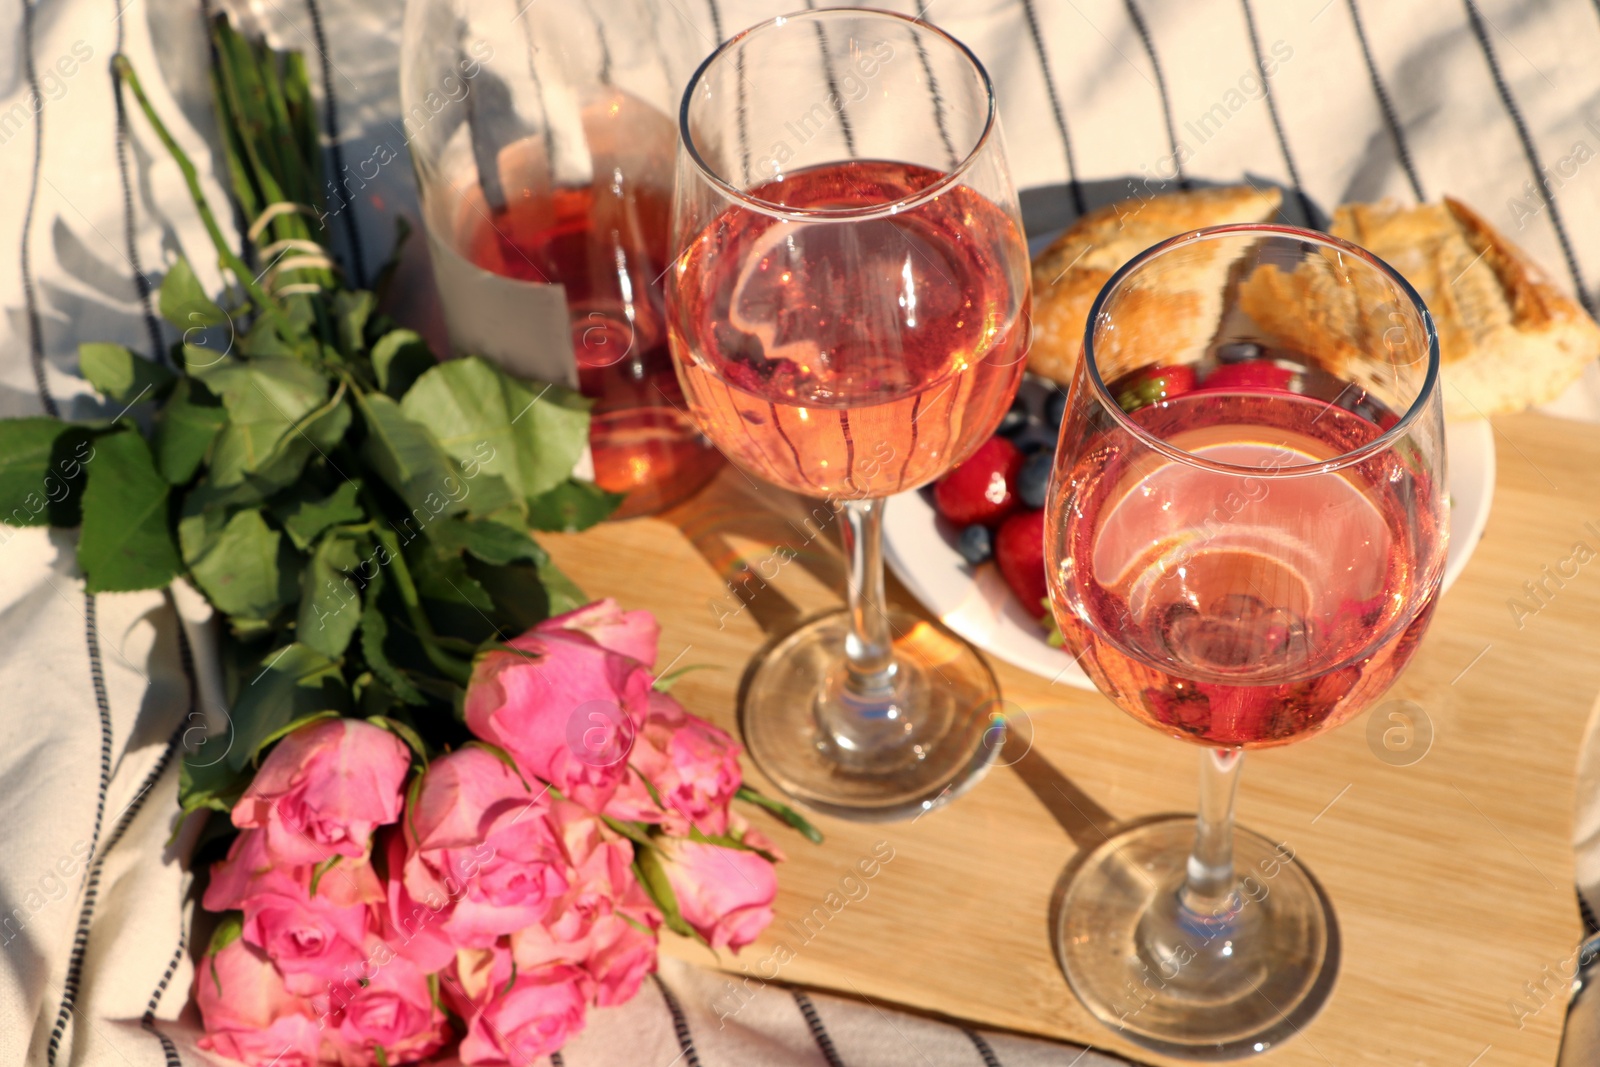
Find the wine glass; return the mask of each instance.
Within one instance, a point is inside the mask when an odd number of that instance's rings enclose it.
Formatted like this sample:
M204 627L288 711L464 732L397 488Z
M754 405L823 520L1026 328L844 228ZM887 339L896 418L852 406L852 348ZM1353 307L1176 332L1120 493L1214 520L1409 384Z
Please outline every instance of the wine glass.
M519 375L576 388L591 400L589 439L593 482L625 497L613 515L617 519L661 511L692 496L722 468L721 457L687 417L666 346L661 276L666 265L676 131L674 109L701 51L683 19L653 0L407 0L403 31L401 81L404 135L415 170L426 238L451 348L493 360ZM346 179L345 200L358 188Z
M981 657L947 630L885 605L881 541L884 498L926 484L979 448L1011 404L1025 361L1030 286L1027 252L989 76L966 46L926 23L888 12L832 8L776 18L731 38L702 64L683 97L667 304L670 348L692 416L735 465L766 482L824 501L811 511L818 525L838 516L848 563L848 606L802 625L763 652L747 674L739 710L744 741L754 761L784 792L815 809L857 819L893 819L925 811L974 781L998 752L996 681Z
M1264 1051L1305 1024L1327 998L1337 967L1340 941L1329 901L1287 842L1233 829L1233 804L1243 751L1302 740L1344 722L1371 704L1407 665L1432 615L1446 556L1447 508L1437 340L1430 315L1409 283L1370 253L1327 235L1280 226L1242 225L1199 230L1148 249L1111 277L1091 310L1047 500L1045 548L1051 603L1067 644L1102 692L1139 721L1203 747L1199 816L1157 819L1123 830L1085 857L1066 885L1055 935L1058 958L1074 990L1091 1012L1137 1042L1175 1056L1215 1058Z

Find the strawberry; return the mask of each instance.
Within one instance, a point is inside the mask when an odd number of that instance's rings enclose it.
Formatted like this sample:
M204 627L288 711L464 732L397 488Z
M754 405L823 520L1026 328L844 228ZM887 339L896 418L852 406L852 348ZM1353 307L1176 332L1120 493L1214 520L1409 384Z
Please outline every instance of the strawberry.
M1044 558L1044 511L1039 509L1021 512L1008 518L1000 528L995 538L995 558L1005 582L1033 616L1040 617L1044 610L1041 606L1048 594Z
M1215 368L1198 388L1202 390L1223 390L1247 392L1270 391L1287 391L1293 376L1292 371L1267 360L1256 360L1222 365Z
M1017 502L1015 480L1024 460L1023 455L1009 439L996 436L984 443L969 459L953 468L936 483L934 491L935 503L941 515L958 526L977 524L995 526L1015 509Z

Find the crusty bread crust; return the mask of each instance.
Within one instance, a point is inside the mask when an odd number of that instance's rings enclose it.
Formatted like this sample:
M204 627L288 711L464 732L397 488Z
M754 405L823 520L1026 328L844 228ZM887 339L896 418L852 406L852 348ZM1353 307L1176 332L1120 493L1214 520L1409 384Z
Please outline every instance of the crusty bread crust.
M1447 418L1465 419L1518 410L1553 399L1600 355L1600 328L1574 300L1557 288L1528 256L1463 204L1447 197L1443 203L1405 206L1393 202L1339 207L1330 232L1365 248L1390 264L1415 287L1434 317L1439 339ZM1258 269L1239 290L1240 307L1269 335L1310 355L1334 372L1372 387L1382 380L1356 367L1354 356L1381 351L1390 317L1373 312L1387 305L1381 294L1367 293L1335 280L1320 260L1307 260L1288 275L1270 266Z
M1282 200L1278 189L1239 186L1166 194L1147 199L1133 198L1108 205L1083 216L1035 260L1033 267L1033 330L1028 369L1064 385L1069 384L1077 363L1088 312L1101 288L1121 266L1154 243L1206 226L1269 221L1276 213ZM1203 269L1190 279L1166 279L1174 302L1173 329L1189 329L1197 335L1189 339L1166 331L1164 347L1170 352L1202 350L1218 320L1225 277ZM1190 259L1198 267L1205 266L1195 256Z

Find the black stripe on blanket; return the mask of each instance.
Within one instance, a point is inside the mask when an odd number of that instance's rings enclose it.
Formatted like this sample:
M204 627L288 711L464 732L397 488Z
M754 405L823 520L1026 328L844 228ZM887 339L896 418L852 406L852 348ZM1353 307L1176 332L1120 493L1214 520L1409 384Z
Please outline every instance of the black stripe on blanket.
M182 1060L173 1041L156 1026L155 1014L177 968L187 949L187 933L180 935L179 943L156 988L148 1001L146 1010L141 1019L141 1027L157 1039L162 1048L167 1067L182 1067Z
M1396 147L1397 156L1417 200L1422 203L1426 197L1390 96L1382 80L1366 35L1357 0L1347 0L1347 5L1373 89L1383 117Z
M1070 194L1076 214L1081 216L1085 211L1085 198L1078 174L1067 122L1054 81L1051 64L1045 44L1033 0L1023 0L1023 9L1030 37L1039 60L1048 97L1064 150L1068 173Z
M946 108L935 72L921 35L913 32L913 38L921 65L928 82L930 101L935 112L936 124L949 169L954 170L961 160L955 149L948 127ZM918 19L931 25L931 21L920 15Z
M126 256L134 274L134 282L151 348L150 358L159 363L168 361L158 321L154 313L151 297L152 288L143 270L136 241L135 206L127 159L128 122L120 72L112 66L111 78L115 111L115 154L123 197ZM116 13L115 51L120 54L124 48L125 27L121 17L125 0L112 0Z
M832 99L838 101L839 109L840 128L848 156L853 159L857 156L853 128L844 100L839 91L830 49L828 36L821 21L813 24L821 53L826 84ZM816 10L816 0L806 0L807 10Z
M1548 217L1554 230L1580 301L1592 316L1596 310L1586 285L1550 182L1540 162L1537 150L1528 127L1504 77L1488 35L1482 16L1473 0L1463 0L1471 29L1482 51L1498 94L1511 121L1548 212Z
M47 1047L48 1067L55 1067L61 1041L73 1010L79 989L94 911L97 901L100 864L103 859L100 838L111 776L112 724L97 627L97 604L93 594L84 593L85 637L101 734L100 771L94 823L90 841L90 855L95 857L86 873L83 895L63 987L63 993ZM121 821L113 837L120 837ZM174 743L180 734L174 733Z
M708 10L716 43L720 45L725 39L719 0L705 0Z
M1241 0L1251 47L1264 91L1264 98L1272 125L1289 178L1301 208L1304 225L1310 228L1319 228L1317 215L1305 191L1290 149L1277 108L1272 87L1272 78L1267 74L1254 15L1250 0Z
M1135 0L1125 0L1125 6L1151 64L1162 106L1164 122L1178 185L1181 190L1190 189L1190 183L1184 171L1176 133L1173 113L1168 88L1155 48L1152 34Z
M339 131L337 96L334 86L333 69L317 0L306 0L306 7L311 20L314 38L320 59L324 99L324 136L335 181L342 183L344 170L343 154ZM355 284L363 289L366 285L366 265L353 205L350 210L342 213L347 243L349 247L351 271Z
M657 973L650 976L660 992L671 1017L674 1030L680 1049L685 1067L702 1067L692 1037L685 1014L679 1001Z
M95 600L86 594L86 619L92 676L102 723L102 776L93 835L91 839L91 860L86 876L83 899L64 983L63 995L47 1049L49 1067L55 1067L61 1041L76 1002L105 860L143 808L144 803L180 748L187 718L180 720L170 736L162 755L143 780L138 791L121 813L103 845L98 842L110 778L111 721L95 621ZM193 666L193 654L179 620L180 659L188 681L190 711L197 707L198 689Z
M791 993L794 1000L805 1019L815 1042L829 1067L844 1067L843 1062L813 1003L807 994L799 989L792 989Z
M963 1027L962 1031L971 1041L983 1060L985 1067L1001 1067L1001 1063L993 1049L982 1035L972 1029Z
M41 92L33 53L35 0L23 0L23 24L25 72L33 101L38 105L34 111L34 148L28 194L26 199L20 245L20 265L29 331L31 367L41 404L48 415L59 416L59 408L47 384L41 321L31 266L31 231L42 167L44 97Z

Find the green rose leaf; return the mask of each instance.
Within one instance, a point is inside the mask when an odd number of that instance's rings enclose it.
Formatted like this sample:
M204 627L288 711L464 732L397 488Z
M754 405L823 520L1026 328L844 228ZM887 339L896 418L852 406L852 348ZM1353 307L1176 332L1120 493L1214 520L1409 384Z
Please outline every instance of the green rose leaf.
M399 401L422 374L436 365L438 361L420 335L410 329L395 329L384 335L372 348L370 356L379 386L391 397Z
M587 443L589 402L574 392L552 385L529 385L511 377L478 357L446 361L425 372L404 396L400 408L412 420L427 427L442 447L474 477L479 469L500 478L524 500L541 496L567 479Z
M406 554L419 598L438 632L458 636L475 643L494 635L497 628L491 618L496 607L493 598L468 568L465 561L459 554L442 551L428 545Z
M362 616L361 597L355 583L345 575L359 563L355 542L334 532L322 538L302 574L299 611L296 632L300 641L330 659L341 657L354 634Z
M335 317L340 346L346 354L354 355L366 351L365 334L367 323L376 305L375 295L369 291L340 290L334 295L332 311Z
M248 480L266 494L295 483L313 456L323 458L341 442L352 421L352 412L345 399L346 387L342 382L334 396L307 416L297 422L259 466L248 474Z
M297 493L281 506L275 505L275 513L298 550L307 551L320 535L333 526L360 522L366 518L366 513L358 500L361 486L358 481L347 481L340 484L332 493L325 496L306 496Z
M118 403L129 404L147 400L156 400L166 395L177 379L167 368L134 353L122 345L93 342L79 345L79 371L99 393Z
M242 935L243 915L242 911L231 911L223 914L215 927L205 955L214 957Z
M257 620L269 618L295 598L292 558L287 560L281 534L269 527L259 510L241 510L224 522L216 509L187 516L178 524L183 553L193 578L218 609L229 615Z
M426 705L427 699L388 659L384 646L388 632L387 618L378 605L383 583L383 573L380 569L367 589L361 620L361 634L362 654L372 671L400 700L415 706Z
M608 517L623 500L623 495L606 491L592 483L569 478L549 491L529 501L528 510L528 524L536 530L571 532L586 529Z
M547 559L538 565L538 578L545 591L548 603L548 613L552 616L564 614L577 609L589 603L590 599L568 576Z
M46 525L65 527L77 526L81 519L79 503L84 485L85 466L96 455L91 431L48 416L0 420L0 523L15 527Z
M266 358L244 362L232 360L195 372L209 389L220 396L230 418L214 445L208 476L211 483L220 488L237 485L275 456L284 438L294 432L301 421L326 406L329 388L327 379L315 369L294 359Z
M228 732L216 738L207 737L197 750L184 755L179 770L179 807L185 814L201 808L229 813L251 780L230 766L226 757L227 748L234 740L230 725Z
M186 377L180 379L157 417L152 445L157 468L170 485L183 485L193 478L211 445L227 422L227 412L202 385Z
M462 476L456 465L424 426L408 418L394 401L385 395L373 394L361 398L359 402L368 433L363 448L364 458L413 511L415 517L426 523L439 515L460 513L465 508Z
M309 339L303 335L285 338L283 324L269 317L264 317L256 320L240 342L240 351L251 358L297 358L301 347L309 345ZM204 359L189 359L190 368L202 367L217 362L216 356L212 355Z
M229 321L228 316L207 295L187 259L180 255L165 275L159 290L159 309L162 317L181 330L220 325Z
M521 560L541 564L548 557L525 531L495 521L466 519L451 517L431 524L425 529L428 535L440 548L453 553L467 552L476 558L490 564L503 565Z
M322 654L298 642L273 651L243 672L230 715L234 730L234 742L225 760L234 771L240 771L253 762L259 750L288 724L323 711L344 711L348 705L349 691L337 665Z
M148 445L137 431L127 430L97 438L92 459L85 467L86 479L82 502L82 529L76 557L86 576L87 591L94 593L162 588L181 572L182 564L171 533L169 515L169 484L157 471Z
M635 848L635 870L640 882L662 913L664 924L671 930L683 936L705 942L688 924L683 917L674 891L663 866L657 848Z

